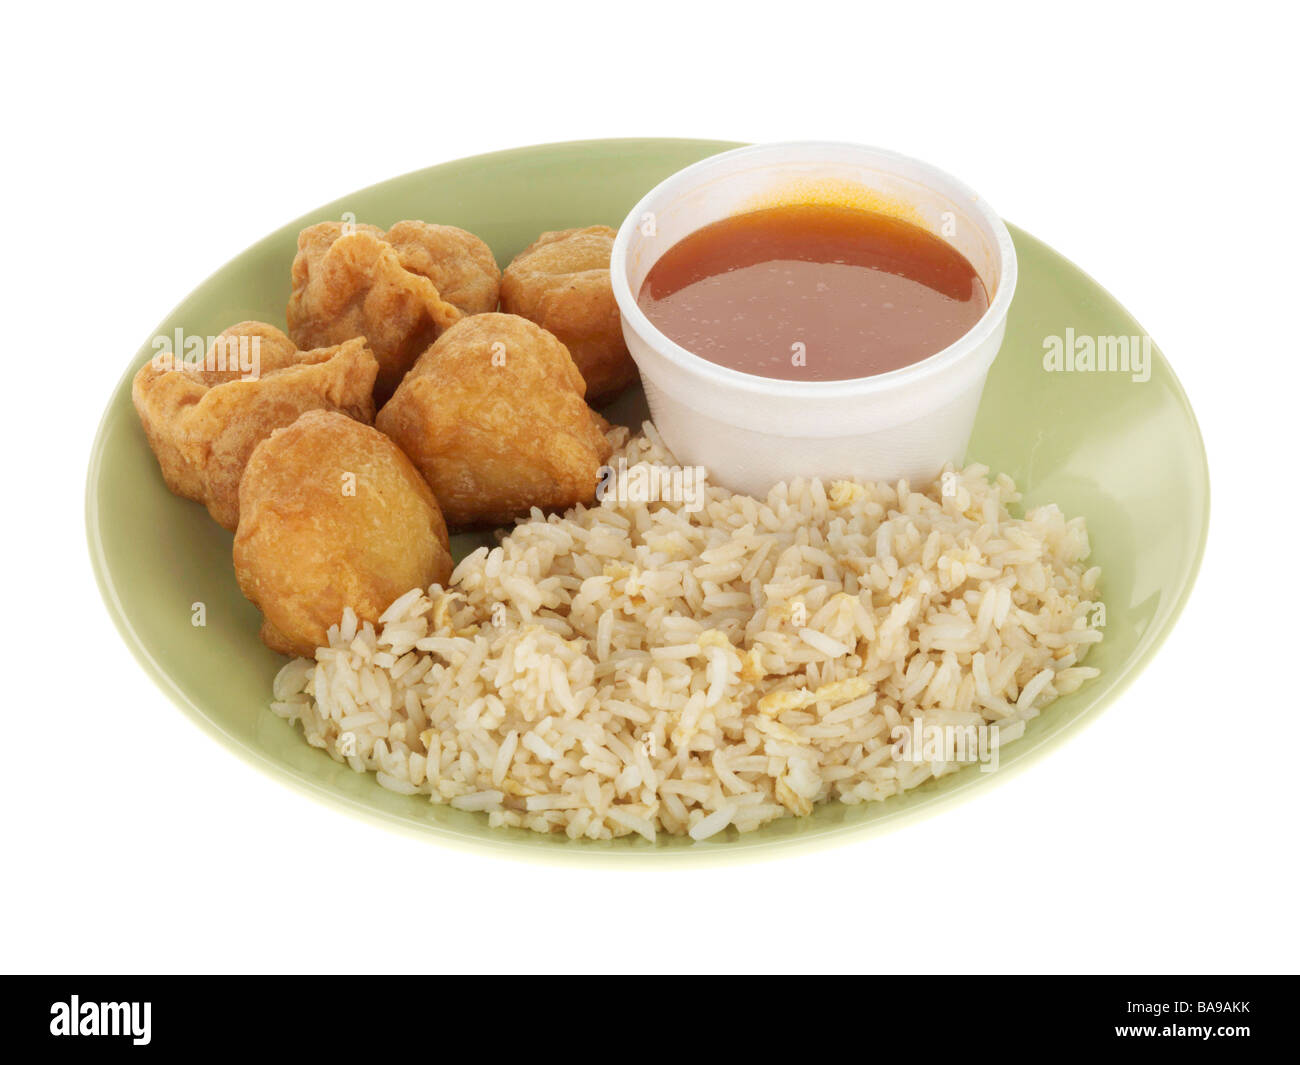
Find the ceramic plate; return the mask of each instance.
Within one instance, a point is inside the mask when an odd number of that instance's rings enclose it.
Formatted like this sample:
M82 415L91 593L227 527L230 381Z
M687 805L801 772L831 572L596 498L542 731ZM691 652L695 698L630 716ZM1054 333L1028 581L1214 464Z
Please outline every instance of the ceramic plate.
M825 804L807 818L782 820L745 835L729 833L702 843L664 835L653 845L636 836L597 842L488 828L487 817L392 793L333 761L267 708L272 679L284 661L258 641L259 614L239 593L231 563L231 535L212 522L204 508L167 492L130 401L131 377L153 353L152 337L174 333L213 335L240 319L259 319L283 326L297 232L307 224L345 216L384 226L408 217L459 225L484 238L503 265L542 231L604 222L615 227L644 193L669 174L734 143L672 140L613 140L543 145L470 158L415 172L349 195L291 222L219 269L158 325L129 364L107 407L92 453L87 485L87 532L95 571L105 602L127 645L165 692L206 731L253 764L336 805L444 841L536 858L679 862L768 855L807 845L857 838L1007 779L1110 704L1152 657L1187 600L1202 554L1208 525L1208 470L1200 433L1182 388L1164 357L1154 348L1148 381L1119 373L1045 372L1044 339L1053 336L1142 336L1142 329L1109 293L1052 249L1012 226L1021 271L1003 348L988 381L968 457L1015 477L1028 505L1053 500L1069 515L1086 515L1106 609L1105 639L1086 661L1102 670L1100 678L1054 703L1002 752L999 771L985 774L974 765L884 802L852 806ZM626 394L606 415L629 424L644 412L643 398ZM480 540L459 536L452 542L458 560ZM206 606L206 626L191 625L192 603Z

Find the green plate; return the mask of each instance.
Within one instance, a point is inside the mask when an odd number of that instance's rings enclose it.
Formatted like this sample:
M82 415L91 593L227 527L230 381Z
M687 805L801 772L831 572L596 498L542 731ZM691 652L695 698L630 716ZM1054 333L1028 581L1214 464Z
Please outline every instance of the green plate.
M603 222L616 227L641 196L662 178L733 143L649 139L581 142L530 147L461 160L399 177L328 204L273 233L218 270L160 323L129 365L106 409L91 455L87 491L87 533L95 573L108 608L128 646L164 691L203 728L251 763L342 808L446 842L522 856L562 859L691 861L784 853L802 846L861 837L1011 776L1113 701L1157 651L1191 592L1208 525L1208 469L1201 436L1183 390L1163 356L1154 351L1150 379L1140 384L1119 373L1048 373L1042 369L1045 336L1142 334L1134 319L1092 279L1045 245L1011 226L1021 272L1002 351L990 375L968 457L1014 476L1027 502L1057 501L1068 515L1086 515L1107 609L1105 639L1088 658L1103 674L1029 723L1024 737L1002 750L1000 770L983 774L975 765L884 802L852 806L827 804L810 816L699 843L673 836L652 845L636 836L600 843L489 828L486 817L385 790L305 744L298 730L273 715L267 707L273 677L283 661L258 641L259 614L239 593L231 563L231 536L210 520L205 509L167 492L131 404L131 376L152 354L152 336L185 333L211 336L240 319L260 319L283 326L297 232L308 224L345 215L384 226L408 217L459 225L483 237L503 264L542 231ZM627 422L644 408L640 395L624 397L610 414ZM194 603L206 604L206 626L190 624ZM458 558L477 541L457 537Z

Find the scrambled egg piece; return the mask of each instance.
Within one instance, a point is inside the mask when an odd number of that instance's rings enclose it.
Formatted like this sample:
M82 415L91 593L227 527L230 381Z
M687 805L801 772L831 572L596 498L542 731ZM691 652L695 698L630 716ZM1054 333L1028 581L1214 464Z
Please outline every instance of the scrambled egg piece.
M799 795L792 790L783 778L778 778L775 784L775 794L778 800L793 813L800 816L806 816L812 812L813 806L811 801Z
M865 486L851 481L835 481L831 485L827 495L829 503L832 509L844 509L867 497L869 493Z

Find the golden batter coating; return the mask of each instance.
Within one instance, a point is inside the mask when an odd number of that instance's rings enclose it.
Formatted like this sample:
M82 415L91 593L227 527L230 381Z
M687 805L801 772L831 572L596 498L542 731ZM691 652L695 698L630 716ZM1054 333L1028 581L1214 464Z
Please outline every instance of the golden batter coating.
M637 378L637 370L624 341L619 311L610 284L609 267L615 231L606 225L543 233L535 242L514 258L503 274L501 289L502 311L526 317L549 331L564 343L587 384L587 399L594 403L610 398Z
M541 327L519 316L495 313L467 318L446 331L420 358L377 418L375 426L396 441L429 481L452 527L505 522L533 508L562 508L594 500L600 468L611 452L597 415L584 403L584 382L563 344Z
M315 411L276 431L254 449L240 486L240 519L232 555L242 593L265 615L260 637L279 653L311 657L327 640L328 627L339 622L345 607L352 607L360 620L374 622L396 598L413 588L448 583L453 567L445 522L433 493L413 465L392 441L371 427L336 413Z
M370 424L374 417L373 390L378 364L362 337L331 347L301 352L281 331L263 322L241 322L218 335L202 361L159 356L141 368L133 379L133 402L170 491L204 504L218 524L234 532L239 520L238 486L246 463L255 446L277 428L288 425L308 410L332 410Z
M414 361L441 332L464 316L496 310L501 274L489 247L475 235L456 227L403 220L386 232L373 225L326 222L306 228L298 236L298 250L292 265L292 292L287 311L289 335L302 348L334 344L364 335L380 363L375 395L381 401L390 396Z

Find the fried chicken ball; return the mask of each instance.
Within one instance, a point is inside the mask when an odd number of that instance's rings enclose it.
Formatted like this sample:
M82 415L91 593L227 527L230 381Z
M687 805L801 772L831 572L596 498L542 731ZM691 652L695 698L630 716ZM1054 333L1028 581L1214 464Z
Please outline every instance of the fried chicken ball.
M396 441L426 477L452 527L506 522L532 508L561 508L594 500L600 468L612 451L596 414L584 403L584 382L563 344L541 327L519 316L491 313L465 319L448 329L420 358L377 418L376 427Z
M283 654L312 656L349 606L360 620L374 623L393 600L413 588L447 583L453 568L446 527L436 499L419 472L392 441L373 428L334 412L312 411L273 433L253 451L240 486L240 519L232 553L240 589L265 615L260 635L268 647Z
M611 288L609 270L615 231L606 225L543 233L535 242L514 258L503 274L501 289L502 311L526 317L555 335L567 348L587 384L587 399L592 403L608 399L635 380L638 372L624 341L619 311Z
M287 311L289 334L300 347L317 347L364 335L380 363L375 395L381 401L390 396L414 361L442 331L463 317L497 309L501 273L488 246L475 235L456 227L404 220L385 232L373 225L324 222L302 230L292 268L292 292Z
M234 532L239 520L238 488L243 469L255 446L277 428L288 425L308 410L332 410L370 424L374 417L373 390L378 364L362 337L331 347L302 352L277 328L260 322L242 322L220 333L201 360L165 353L139 369L132 384L133 402L170 491L204 504L218 524Z

